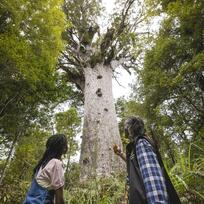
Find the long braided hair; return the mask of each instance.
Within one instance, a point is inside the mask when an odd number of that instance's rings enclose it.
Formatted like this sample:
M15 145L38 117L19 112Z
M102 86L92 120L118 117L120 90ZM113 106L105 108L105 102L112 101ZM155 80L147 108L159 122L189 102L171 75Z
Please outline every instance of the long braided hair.
M42 166L42 168L46 166L46 165L50 160L54 158L57 159L61 159L62 154L66 153L67 149L67 139L65 135L63 134L56 134L49 137L46 143L46 149L42 157L38 163L35 167L33 172L35 175L41 166Z

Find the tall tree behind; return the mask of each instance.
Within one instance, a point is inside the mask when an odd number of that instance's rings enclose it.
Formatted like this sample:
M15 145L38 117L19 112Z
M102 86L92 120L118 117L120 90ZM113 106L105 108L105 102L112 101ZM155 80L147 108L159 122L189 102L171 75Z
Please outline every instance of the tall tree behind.
M146 114L151 121L155 120L159 122L164 121L163 125L168 129L168 134L178 141L188 143L191 141L202 141L204 126L203 127L204 115L204 71L203 61L204 59L204 39L203 41L204 24L203 11L204 5L204 1L193 2L195 1L159 1L163 10L168 15L164 20L158 36L153 47L146 52L144 67L144 69L141 73L141 77L143 85L142 93L145 99Z
M0 3L0 97L0 152L4 155L0 158L6 163L1 170L1 182L4 175L7 164L17 141L20 136L24 135L28 126L39 118L44 113L43 109L53 101L57 101L62 92L58 87L62 85L60 81L56 86L57 76L55 70L59 53L63 46L61 38L61 33L65 28L64 14L60 8L62 0L27 1L23 0L17 1L2 0ZM7 161L2 159L7 156Z
M9 166L6 173L5 177L1 186L4 186L0 190L0 203L9 203L22 204L23 200L25 199L25 195L30 185L30 182L32 178L34 168L37 163L42 156L45 149L45 144L48 137L50 133L41 130L33 124L32 126L28 127L25 135L18 140L18 145L15 146L15 151Z
M104 34L100 29L99 19L101 15L102 9L100 1L92 0L85 1L81 0L65 0L64 9L68 19L73 26L64 33L64 39L67 39L68 44L59 62L59 67L67 73L68 80L76 85L77 88L80 89L84 97L84 122L82 143L80 163L81 167L81 178L85 179L90 176L99 175L109 175L125 167L121 160L115 156L111 148L114 143L121 145L121 140L119 134L112 92L112 78L114 74L115 65L122 65L124 69L128 70L134 65L137 56L132 54L132 45L136 43L136 36L135 31L139 23L143 17L143 8L138 0L138 8L135 0L118 1L118 8L114 9L117 11L111 17L109 26Z
M79 149L79 147L77 139L77 134L79 134L81 130L80 127L81 123L81 119L77 112L75 108L71 107L70 109L65 112L61 112L56 114L55 118L56 122L56 129L58 133L61 133L66 135L68 144L68 150L66 156L66 163L65 178L66 178L65 185L65 189L68 185L67 180L69 180L69 173L71 165L71 157L76 155L76 154Z

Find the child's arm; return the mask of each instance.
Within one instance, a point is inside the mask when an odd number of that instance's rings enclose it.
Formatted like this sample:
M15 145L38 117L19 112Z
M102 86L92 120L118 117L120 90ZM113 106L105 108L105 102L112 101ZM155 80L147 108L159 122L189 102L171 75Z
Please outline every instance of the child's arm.
M60 188L55 191L55 204L65 204L63 196L63 187Z

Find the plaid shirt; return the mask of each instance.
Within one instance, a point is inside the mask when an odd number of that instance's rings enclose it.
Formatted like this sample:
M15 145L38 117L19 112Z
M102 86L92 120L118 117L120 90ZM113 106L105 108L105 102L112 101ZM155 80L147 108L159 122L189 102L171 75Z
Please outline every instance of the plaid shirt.
M137 158L140 170L143 180L146 192L147 200L148 200L148 204L165 204L169 203L168 200L168 196L166 187L164 177L162 174L162 171L157 159L157 157L153 150L151 145L148 141L144 139L141 139L137 142L136 149Z

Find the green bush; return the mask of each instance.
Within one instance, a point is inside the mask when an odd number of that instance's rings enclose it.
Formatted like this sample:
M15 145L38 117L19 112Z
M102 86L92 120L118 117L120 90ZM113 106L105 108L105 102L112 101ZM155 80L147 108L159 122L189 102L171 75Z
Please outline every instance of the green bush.
M197 203L203 203L204 199L204 158L203 154L200 154L200 156L196 158L192 159L192 147L196 148L203 153L204 151L198 146L194 144L190 144L189 148L188 155L181 153L179 155L178 161L172 168L168 170L169 175L176 189L179 194L182 203L192 204Z
M104 178L98 178L92 179L82 183L79 182L76 186L70 189L64 191L66 201L70 204L120 204L124 203L125 191L125 177L121 175L115 175L115 176Z

